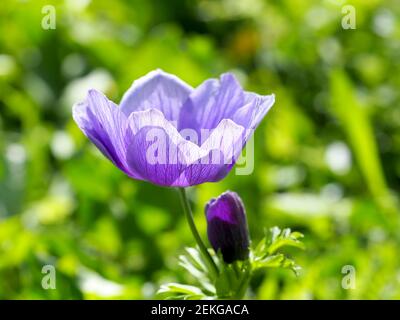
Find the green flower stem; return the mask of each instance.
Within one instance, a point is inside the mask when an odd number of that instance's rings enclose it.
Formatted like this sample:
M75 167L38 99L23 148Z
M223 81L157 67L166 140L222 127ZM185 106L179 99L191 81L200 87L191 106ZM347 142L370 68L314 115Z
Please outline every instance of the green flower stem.
M237 277L240 277L242 273L242 271L240 267L239 266L237 261L234 261L232 265L232 267Z
M218 268L203 242L201 238L195 225L192 213L188 199L186 193L185 188L178 188L181 200L182 206L184 211L190 228L199 248L209 265L210 269L213 274L214 278L217 278L219 272Z
M239 300L243 299L244 296L248 287L251 276L251 266L247 266L246 270L239 285L236 293L235 298Z

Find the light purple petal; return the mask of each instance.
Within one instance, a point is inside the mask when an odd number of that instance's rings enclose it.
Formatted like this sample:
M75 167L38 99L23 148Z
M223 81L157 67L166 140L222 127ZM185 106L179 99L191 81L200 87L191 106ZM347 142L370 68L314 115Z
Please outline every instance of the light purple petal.
M94 90L90 90L85 101L74 105L73 110L73 118L83 132L98 148L101 152L119 168L127 174L135 178L139 176L137 173L130 171L126 163L126 146L129 142L131 135L128 129L126 117L113 102L109 100L101 93Z
M185 175L189 185L193 185L202 183L219 181L227 175L232 168L238 158L245 143L246 132L244 128L236 124L229 119L223 119L215 130L214 129L206 141L202 144L201 149L207 153L207 155L200 158L187 167L185 171Z
M213 129L224 119L229 119L240 107L244 106L244 93L240 85L233 74L228 73L221 75L220 80L210 79L205 81L191 93L188 99L183 106L180 115L178 125L179 130L189 128L196 130L200 136L201 129Z
M206 141L201 145L201 149L209 151L214 150L219 150L224 155L224 164L234 163L239 156L242 149L245 144L246 129L229 119L223 119L220 123L212 132Z
M233 165L232 163L225 164L223 161L224 157L220 150L211 150L207 155L202 158L197 160L193 163L187 166L184 171L185 179L188 186L192 186L206 182L215 182L221 180L229 172Z
M150 109L145 111L133 112L129 117L128 122L134 136L127 152L127 160L130 168L134 171L140 172L143 178L155 184L166 186L175 186L184 187L190 185L184 173L188 166L207 154L208 153L193 143L184 139L173 125L165 119L162 113L156 109Z
M134 135L139 132L142 128L147 127L162 128L165 133L170 141L174 144L178 146L184 158L185 163L190 163L195 160L207 154L196 144L183 138L172 123L167 120L159 109L148 109L148 110L135 112L131 113L128 119L128 124L131 130Z
M178 147L173 143L168 135L163 128L147 126L140 129L133 138L131 144L128 149L127 160L130 167L134 170L141 173L142 177L146 180L158 185L165 186L178 186L180 182L178 180L185 168L185 164L180 161L181 156Z
M183 138L172 124L166 120L161 112L155 109L150 109L145 111L135 112L130 115L128 122L134 136L132 142L127 151L127 161L132 171L140 172L143 178L155 184L166 186L185 187L206 182L218 181L228 174L235 162L243 146L244 128L227 119L222 120L218 126L211 134L201 147Z
M232 118L234 122L248 129L255 130L261 121L273 105L275 101L275 95L264 95L266 96L258 95L253 93L245 92L245 105L235 112Z
M142 77L134 81L131 87L124 95L120 104L121 110L128 116L133 112L146 110L152 108L160 110L164 115L165 118L170 121L178 121L179 113L182 106L193 89L193 88L177 77L175 75L169 74L158 69L153 71Z

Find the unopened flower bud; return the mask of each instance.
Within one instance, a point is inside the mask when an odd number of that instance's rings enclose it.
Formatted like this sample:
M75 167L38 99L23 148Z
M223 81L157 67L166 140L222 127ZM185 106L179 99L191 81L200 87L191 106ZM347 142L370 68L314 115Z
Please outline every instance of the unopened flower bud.
M237 260L246 260L249 255L249 246L250 244L248 228L244 206L240 198L236 192L227 191L219 196L217 199L210 200L206 206L205 210L207 221L207 231L209 241L215 251L216 252L221 251L223 259L226 263L231 263Z

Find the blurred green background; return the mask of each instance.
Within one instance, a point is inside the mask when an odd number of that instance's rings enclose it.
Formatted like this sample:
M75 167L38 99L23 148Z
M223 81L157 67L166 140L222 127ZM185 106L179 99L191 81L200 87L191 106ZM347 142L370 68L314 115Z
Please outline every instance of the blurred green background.
M255 134L255 171L249 176L236 176L234 171L223 181L190 188L189 194L194 204L196 223L205 238L204 204L211 198L228 189L239 192L246 206L253 242L260 239L266 226L290 227L305 234L306 251L293 251L292 255L304 269L297 278L288 270L273 270L257 276L252 283L250 297L260 299L400 299L400 231L399 227L400 151L400 5L396 0L313 1L297 0L266 1L258 0L214 0L53 1L5 0L0 7L0 299L85 299L108 298L136 299L153 298L160 284L170 281L192 283L176 263L184 245L195 245L180 207L177 191L129 179L100 154L81 133L71 118L72 104L83 99L88 88L95 87L117 103L133 81L156 67L175 74L194 86L225 71L233 71L246 89L262 94L276 93L276 103ZM41 285L43 266L49 264L56 267L56 290L44 290ZM341 24L344 4L352 4L356 11L356 29L344 30ZM356 269L356 288L351 290L342 289L342 267L350 264ZM53 5L56 11L56 30L43 30L42 25L44 5Z

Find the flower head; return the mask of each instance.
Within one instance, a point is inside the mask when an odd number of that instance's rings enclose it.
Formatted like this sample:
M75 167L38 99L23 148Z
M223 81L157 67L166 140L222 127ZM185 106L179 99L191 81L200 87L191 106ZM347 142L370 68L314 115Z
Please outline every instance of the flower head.
M227 175L235 163L249 137L274 103L274 95L262 96L244 91L231 73L222 74L220 79L208 79L195 89L175 76L156 69L135 81L123 97L119 107L97 90L89 90L86 100L73 106L73 118L84 133L108 159L129 176L135 179L148 181L163 186L185 187L206 182L214 182L220 180Z
M217 199L213 199L207 204L205 209L207 221L207 230L209 241L216 253L219 251L222 253L223 259L226 263L231 263L237 260L244 260L248 258L250 241L245 211L243 203L237 193L228 191L220 195Z

